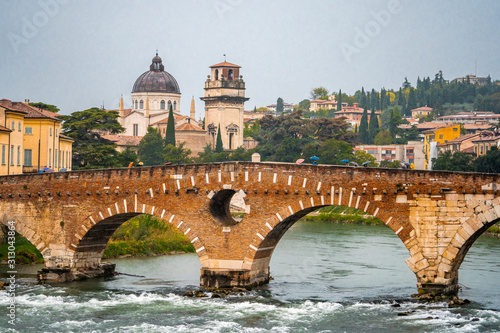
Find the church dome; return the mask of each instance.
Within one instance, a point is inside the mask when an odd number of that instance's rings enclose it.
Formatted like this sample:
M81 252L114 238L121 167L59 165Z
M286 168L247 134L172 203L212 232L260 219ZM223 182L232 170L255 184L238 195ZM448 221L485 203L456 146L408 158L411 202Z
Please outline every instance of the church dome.
M149 92L172 93L180 94L180 90L177 82L175 78L169 73L164 71L164 67L162 63L162 59L157 55L152 59L152 63L149 70L138 77L133 87L132 93Z

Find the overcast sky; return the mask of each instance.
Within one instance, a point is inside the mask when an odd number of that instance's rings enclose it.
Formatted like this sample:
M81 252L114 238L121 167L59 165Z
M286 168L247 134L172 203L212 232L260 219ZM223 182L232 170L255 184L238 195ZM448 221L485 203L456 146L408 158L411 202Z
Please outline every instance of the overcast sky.
M431 0L369 0L364 1L342 0L147 0L86 0L0 0L0 97L18 101L29 99L59 106L64 114L104 104L105 108L117 108L120 96L124 96L126 106L130 106L132 86L139 75L148 70L157 48L167 71L177 79L182 94L181 112L188 115L191 97L196 96L197 117L203 116L203 88L210 66L224 60L223 54L227 54L227 61L240 65L250 99L245 105L246 110L275 103L278 97L295 104L308 96L313 87L323 86L332 91L352 94L363 86L367 89L384 87L398 89L406 76L413 85L418 76L431 76L442 69L446 79L475 73L479 76L491 75L493 79L500 79L500 1Z

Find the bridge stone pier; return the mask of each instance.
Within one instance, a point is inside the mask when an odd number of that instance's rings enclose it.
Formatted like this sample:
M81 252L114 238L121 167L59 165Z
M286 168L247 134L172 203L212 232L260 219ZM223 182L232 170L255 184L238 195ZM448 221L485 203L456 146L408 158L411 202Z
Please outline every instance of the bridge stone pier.
M97 170L0 177L0 222L4 224L14 220L17 232L29 239L43 254L46 268L39 274L42 281L63 281L102 275L113 270L101 264L101 257L110 237L124 221L141 214L152 214L181 230L192 243L201 262L200 284L205 287L255 286L269 282L271 256L280 239L293 224L308 213L329 205L339 205L357 208L382 220L408 250L407 266L415 273L419 290L451 295L458 291L458 271L469 249L477 238L500 218L500 175L336 166L318 166L277 163L229 162L225 163ZM247 211L240 223L234 220L229 210L231 197L238 192L244 196Z

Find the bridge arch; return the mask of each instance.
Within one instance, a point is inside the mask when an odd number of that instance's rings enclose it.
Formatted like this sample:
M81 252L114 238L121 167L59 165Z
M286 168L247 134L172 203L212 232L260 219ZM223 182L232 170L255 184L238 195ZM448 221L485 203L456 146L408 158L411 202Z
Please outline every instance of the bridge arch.
M458 283L459 269L465 258L469 250L477 239L492 226L500 221L500 196L493 200L479 203L473 208L473 214L463 218L463 222L457 229L442 256L438 278L436 282L457 285Z
M115 231L125 222L134 217L144 214L148 214L156 217L170 224L182 232L196 249L196 252L200 258L205 255L204 247L199 235L196 224L184 218L177 217L173 211L169 209L143 203L138 200L136 195L120 202L93 213L86 218L71 238L70 243L74 256L72 267L79 270L86 269L97 269L101 264L101 259L109 240Z

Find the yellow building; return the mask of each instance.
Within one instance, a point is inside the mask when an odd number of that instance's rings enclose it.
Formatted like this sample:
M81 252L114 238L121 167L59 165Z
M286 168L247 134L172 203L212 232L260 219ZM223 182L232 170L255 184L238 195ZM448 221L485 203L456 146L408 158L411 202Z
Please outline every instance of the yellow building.
M0 168L0 175L28 173L35 172L47 167L57 171L64 168L71 171L72 146L73 140L61 134L61 128L62 120L58 119L57 114L30 106L28 99L24 102L14 102L4 99L0 101L0 124L4 123L4 128L0 128L0 137L2 164Z
M425 136L424 143L424 151L425 157L424 166L425 170L432 170L432 158L437 158L438 148L437 150L437 145L446 143L448 141L454 140L460 136L461 125L459 124L457 125L435 129L424 132Z

